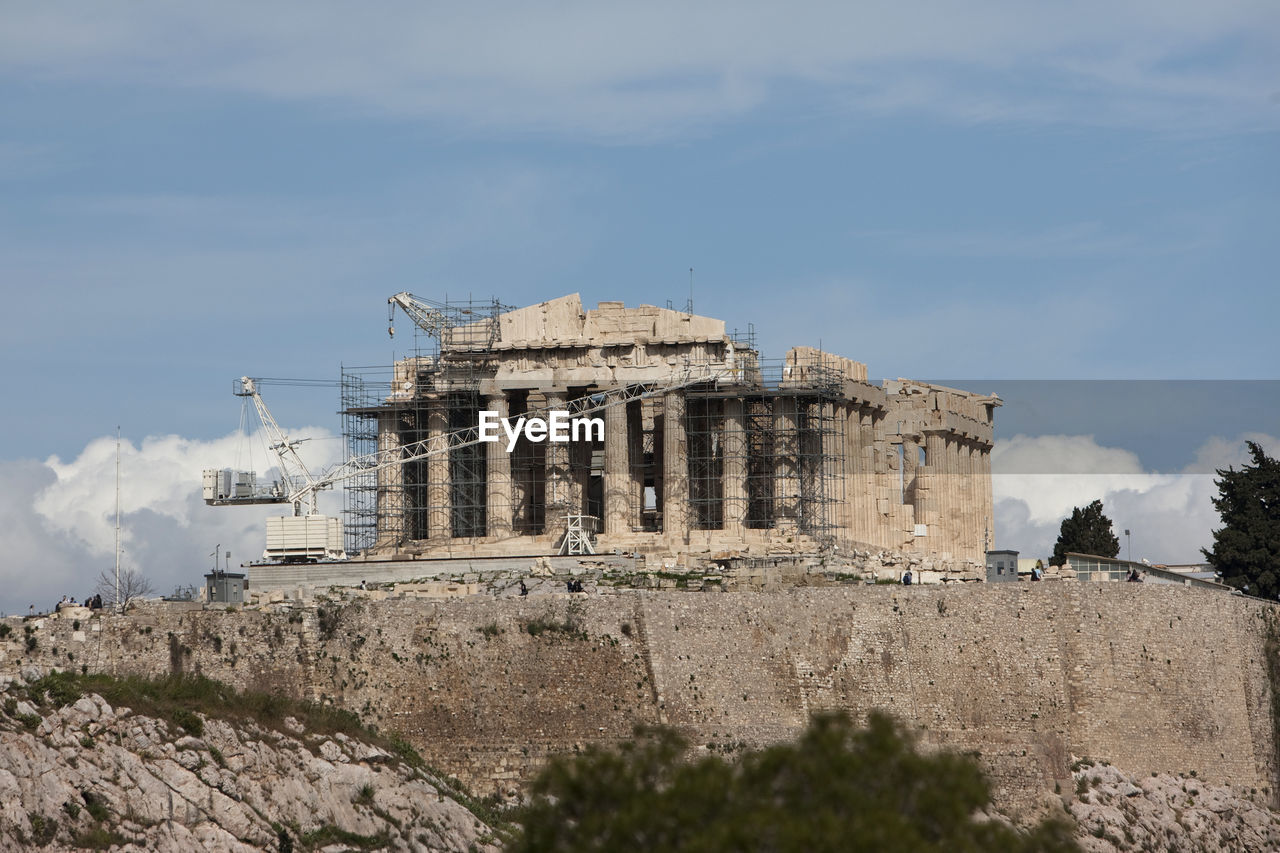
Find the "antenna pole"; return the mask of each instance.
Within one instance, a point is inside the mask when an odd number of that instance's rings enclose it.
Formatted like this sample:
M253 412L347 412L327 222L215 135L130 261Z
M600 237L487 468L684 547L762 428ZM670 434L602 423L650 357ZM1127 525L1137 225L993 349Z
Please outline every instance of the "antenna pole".
M115 535L115 593L113 602L118 610L120 606L120 555L121 537L120 514L120 428L118 424L117 431L116 464L116 512Z

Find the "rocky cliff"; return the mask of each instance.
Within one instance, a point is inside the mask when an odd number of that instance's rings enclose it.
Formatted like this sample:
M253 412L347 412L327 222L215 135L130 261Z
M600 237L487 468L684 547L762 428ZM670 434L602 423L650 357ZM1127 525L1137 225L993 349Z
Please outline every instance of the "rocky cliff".
M1076 763L1074 796L1068 809L1078 825L1078 838L1083 849L1092 853L1128 853L1139 851L1180 851L1184 853L1239 853L1280 850L1280 816L1270 809L1257 788L1207 784L1194 776L1153 773L1146 776L1132 775L1110 765L1084 760Z
M844 710L860 720L872 709L885 709L918 730L926 744L976 753L993 781L997 807L1008 812L1061 807L1052 790L1072 788L1072 757L1097 756L1136 774L1196 774L1204 783L1240 785L1274 798L1277 774L1275 724L1267 659L1274 605L1207 591L1151 584L1056 582L905 587L852 585L738 592L612 589L589 579L586 593L493 590L437 601L401 597L393 590L335 592L330 601L278 601L251 611L149 606L126 615L9 620L9 636L0 640L0 677L32 666L117 674L195 672L232 684L351 709L383 729L400 731L426 758L480 792L513 796L549 755L628 737L636 723L668 723L698 745L724 753L796 736L814 710Z
M23 688L21 678L5 693L0 720L0 849L164 851L353 850L494 850L491 830L452 797L449 787L381 746L343 733L310 731L301 719L285 715L280 729L176 709L168 720L114 705L95 693L69 697L64 689L45 692L42 680Z

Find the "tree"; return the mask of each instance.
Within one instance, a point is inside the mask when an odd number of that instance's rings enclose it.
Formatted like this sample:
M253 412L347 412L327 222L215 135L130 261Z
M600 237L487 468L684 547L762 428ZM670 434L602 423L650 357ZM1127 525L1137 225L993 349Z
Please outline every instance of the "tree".
M1111 520L1104 514L1101 500L1096 500L1082 509L1075 506L1071 516L1063 520L1050 563L1056 566L1065 566L1067 552L1115 558L1119 552L1119 541L1113 532Z
M576 756L554 758L532 783L530 800L520 813L521 831L510 849L514 851L710 851L733 850L817 851L1077 851L1070 824L1049 819L1024 832L975 815L992 804L989 785L973 757L949 752L919 753L910 734L885 714L873 712L866 729L856 729L845 714L816 715L798 741L743 754L733 763L713 754L686 762L687 742L668 728L637 730L637 738L612 751L595 746Z
M1212 501L1225 526L1213 533L1213 549L1202 549L1202 553L1227 584L1248 590L1251 594L1272 599L1280 597L1280 461L1267 456L1260 445L1251 441L1247 445L1253 464L1238 469L1217 469L1219 496Z
M131 569L121 569L119 576L119 604L117 608L116 591L116 578L114 570L103 570L99 576L95 588L95 593L102 596L104 608L114 608L123 611L133 601L153 595L155 591L150 581L138 572Z

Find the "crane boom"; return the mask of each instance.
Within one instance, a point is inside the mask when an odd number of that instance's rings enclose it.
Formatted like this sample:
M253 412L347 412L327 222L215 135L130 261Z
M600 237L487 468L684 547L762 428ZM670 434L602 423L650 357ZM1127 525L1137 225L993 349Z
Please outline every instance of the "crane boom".
M256 379L241 377L235 384L233 393L237 396L250 399L267 436L270 448L277 456L282 475L280 480L265 488L258 488L255 473L225 470L208 469L204 472L205 502L211 505L235 505L293 503L294 515L315 515L318 511L316 493L327 486L319 482L310 472L297 449L303 439L291 440L277 422L259 392Z
M294 504L295 515L314 515L318 513L316 492L324 487L312 475L296 449L302 440L290 440L278 424L259 393L254 379L241 376L239 390L234 392L236 396L247 397L251 399L270 441L269 447L276 453L279 460L288 500ZM307 506L304 514L302 505L305 500Z
M389 309L393 315L395 306L400 307L419 328L438 339L442 339L444 332L451 326L445 314L408 292L400 292L388 298ZM394 336L394 327L390 326L389 331Z

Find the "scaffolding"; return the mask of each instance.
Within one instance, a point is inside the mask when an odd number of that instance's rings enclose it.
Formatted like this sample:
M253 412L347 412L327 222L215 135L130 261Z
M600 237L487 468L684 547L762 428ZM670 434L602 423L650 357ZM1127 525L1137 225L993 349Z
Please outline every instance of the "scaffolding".
M723 530L731 519L748 530L775 530L805 534L823 542L833 539L840 522L838 509L845 499L845 418L841 416L844 401L841 373L817 357L803 363L755 360L738 385L692 389L687 392L686 422L691 528L699 530Z
M391 370L386 368L344 368L341 373L340 393L344 446L344 461L367 456L379 451L379 417L369 414L384 405L391 392ZM386 529L389 519L378 515L380 508L377 472L361 471L346 480L344 491L343 515L345 532L345 546L348 554L355 554L372 548L377 544L379 529ZM384 501L380 506L384 514L392 508ZM399 496L399 504L403 507L403 496Z
M757 354L754 327L728 334L721 381L683 386L688 530L773 531L831 541L840 525L846 477L844 377L835 362L816 350L802 359L764 361ZM499 472L510 481L499 491L484 444L461 443L440 454L354 474L345 488L344 514L348 553L395 550L429 540L476 540L492 533L489 515L496 510L510 520L510 534L517 536L557 535L565 517L604 518L604 441L576 442L566 447L531 441L522 433ZM378 453L384 458L403 458L404 448L475 426L485 404L480 383L497 375L501 313L512 309L496 301L432 302L412 297L408 307L417 311L413 350L390 368L343 368L341 388L346 460ZM668 533L664 521L663 400L654 395L625 402L626 456L630 493L629 530L607 532ZM575 408L589 407L597 386L580 386L556 393L535 389L507 391L508 414L512 419L544 410L554 398L577 400Z
M411 352L390 368L343 368L341 386L345 462L377 452L394 456L403 447L421 442L432 436L475 426L480 404L480 382L495 373L494 347L500 336L500 315L514 308L492 300L424 300L405 293L392 298L390 321L398 304L415 323ZM414 459L392 469L357 473L348 480L343 509L348 554L397 546L414 539L483 537L487 523L488 476L483 446L471 445L450 448L446 458Z

